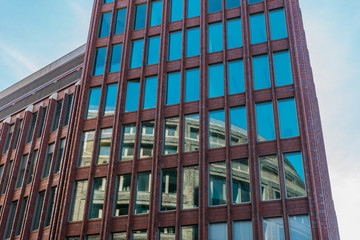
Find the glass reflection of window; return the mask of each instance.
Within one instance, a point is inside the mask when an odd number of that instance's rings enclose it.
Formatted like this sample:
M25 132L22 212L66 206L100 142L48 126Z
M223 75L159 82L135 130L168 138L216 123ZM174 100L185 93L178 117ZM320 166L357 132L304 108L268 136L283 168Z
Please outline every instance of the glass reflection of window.
M41 179L45 178L49 176L51 163L52 163L53 155L55 147L55 143L52 143L48 145L46 156L44 160L44 164Z
M38 150L34 150L31 161L29 169L28 179L27 180L27 184L29 184L33 181L32 180L35 169L37 159L38 155Z
M200 84L200 75L199 68L194 68L192 69L187 69L185 72L185 102L187 102L199 100Z
M37 230L39 227L40 220L41 216L45 194L45 191L41 191L43 192L39 192L37 197L36 202L34 213L32 218L31 231Z
M72 203L72 205L69 216L69 221L81 221L83 218L84 209L86 200L86 196L87 190L88 180L83 180L79 181L75 181L74 188Z
M92 131L88 131L84 132L83 131L82 144L79 161L78 164L79 167L85 166L89 166L91 162L92 154L93 150L94 142L95 131L93 129Z
M117 12L115 27L115 34L119 34L124 32L125 27L126 15L126 8L122 9L118 9Z
M166 227L164 228L159 228L160 235L159 236L159 240L175 240L175 227Z
M287 98L289 99L284 99L278 100L279 123L280 127L280 134L281 138L283 138L294 137L299 136L299 130L298 125L296 108L295 99L293 98Z
M150 77L146 77L145 82L145 87L143 105L143 109L154 108L156 107L157 88L158 77L156 76L152 76Z
M186 57L190 57L200 55L200 28L198 27L194 27L192 28L188 28L186 31Z
M247 130L246 106L242 106L240 107L236 107L230 108L230 140L231 145L235 145L244 144L248 143Z
M266 141L275 139L275 129L274 122L273 107L272 102L266 102L262 103L257 103L256 106L256 112L257 132L257 139L260 143L262 141Z
M293 83L292 74L290 55L288 50L284 51L276 52L273 53L274 71L275 79L276 86L281 86L291 84Z
M218 162L216 163L210 163L209 166L209 205L211 206L222 205L226 204L227 200L226 178L226 166L225 162Z
M55 165L54 169L54 173L58 173L60 171L61 161L63 157L64 153L65 146L66 142L66 138L62 138L64 139L61 139L59 146L58 153L57 153Z
M106 185L106 178L95 178L93 184L92 194L91 198L89 215L89 219L100 218L102 218L103 212L103 208L105 195Z
M143 4L139 5L136 5L135 9L135 13L134 26L134 30L145 28L146 16L146 12L147 4Z
M230 49L240 47L242 46L242 36L241 19L239 18L233 18L235 19L231 19L227 20L227 48Z
M144 173L139 173L137 174L136 191L135 212L135 214L142 214L147 213L149 212L150 194L151 174L148 172L142 172Z
M165 211L174 210L176 209L177 189L177 169L169 169L167 170L163 170L162 175L162 185L161 206L161 211Z
M266 239L270 239L283 240L285 239L284 234L283 218L281 217L277 217L275 218L264 218L263 221L263 238Z
M197 166L191 166L187 167L183 167L182 183L182 209L186 209L197 208L199 204L199 167Z
M166 105L178 104L180 102L180 98L181 74L180 72L174 72L172 73L168 73L167 82L167 87L166 92L167 90L166 99Z
M65 109L65 114L63 126L67 126L69 124L70 116L72 109L73 101L74 97L73 95L69 95L68 98Z
M101 48L97 48L95 54L95 61L93 71L93 76L95 76L100 75L104 73L105 64L105 60L106 56L107 47L103 47Z
M310 240L312 239L311 228L309 217L308 215L296 215L292 216L289 216L290 237L290 238L295 240L299 239L306 240Z
M132 160L134 155L135 136L136 132L136 125L134 124L123 125L122 139L121 150L121 154L120 161Z
M9 178L13 163L13 160L11 160L8 165L8 167L5 173L2 189L1 194L3 194L6 192L8 185L7 187L9 179Z
M136 230L138 231L133 231L132 234L132 238L130 239L135 240L147 240L147 230Z
M254 90L262 89L271 87L270 76L269 65L268 56L266 55L258 55L260 56L255 56L252 58L253 66L253 74Z
M106 12L108 13L102 13L101 16L101 20L99 32L99 38L105 37L109 35L111 20L112 13L110 12Z
M174 60L179 59L181 58L182 50L181 45L182 47L182 33L181 31L177 31L175 32L171 32L169 35L169 47L168 60L170 61Z
M141 127L140 146L140 158L152 157L153 153L154 135L154 121L149 121L147 122L143 122Z
M156 64L159 62L160 46L160 37L158 34L157 36L153 36L148 38L149 41L148 44L147 60L146 65L149 65Z
M131 53L130 60L130 68L134 68L141 67L142 63L143 53L144 40L143 39L139 39L137 40L133 40L132 43Z
M217 64L209 65L208 69L209 73L208 79L209 77L208 86L208 97L210 98L214 97L223 96L224 94L224 71L222 62L221 64Z
M243 203L250 202L250 179L249 164L248 159L240 159L238 160L232 160L232 191L233 203Z
M179 21L177 20L182 20L183 16L183 0L171 0L171 7L170 18L170 22Z
M11 202L9 211L7 219L7 221L4 233L4 239L6 239L10 238L11 232L12 226L13 228L13 223L15 215L15 213L17 208L18 200Z
M212 23L208 25L208 52L210 53L219 51L223 50L223 42L222 22L218 22L216 23ZM221 4L221 1L219 1L215 0L218 2Z
M187 18L190 18L200 16L200 0L186 0L187 8Z
M45 109L44 107L40 117L40 121L37 133L36 134L36 138L40 138L42 135L42 133L45 121L47 114L47 109L45 106Z
M46 211L44 226L46 227L50 226L51 219L52 219L54 203L56 191L57 187L55 186L50 189L50 195L49 193L48 203Z
M252 222L250 221L234 221L233 224L233 239L236 240L243 240L241 239L251 240L253 239Z
M129 80L127 83L126 104L125 102L125 112L137 111L138 109L140 84L140 80L138 79L136 80Z
M112 234L112 238L110 239L115 240L126 240L126 232L122 232L118 233L114 233Z
M117 178L118 189L116 193L116 200L114 212L114 216L117 216L128 215L129 205L130 194L131 182L131 174L126 174L128 175L122 175Z
M61 100L60 100L56 102L56 105L53 117L51 128L51 132L55 131L58 127L60 119L60 117L62 106L63 101Z
M100 240L100 235L87 235L86 238L86 240Z
M178 152L179 140L179 117L174 117L170 118L166 118L165 120L164 138L164 147L163 154L167 155L168 154L173 154Z
M182 226L181 229L181 240L197 240L198 238L198 226L196 225L192 225L188 226Z
M184 138L183 145L184 143L183 150L185 152L199 151L199 114L194 114L190 115L185 115L184 120Z
M209 240L213 240L228 239L228 230L227 223L225 222L223 223L210 223L209 226Z
M96 118L98 114L101 91L101 88L99 87L93 87L95 88L90 88L88 102L87 112L85 118L85 119Z
M150 26L153 26L160 25L162 20L162 1L152 1L151 4L151 13Z
M16 182L15 188L20 188L22 185L25 172L27 160L28 160L28 154L22 156L19 170L17 177ZM1 172L0 174L0 180L1 178Z
M15 232L15 236L19 236L21 232L24 221L24 219L28 197L24 197L22 202L21 205L19 216L16 227Z
M265 20L264 13L256 13L258 14L254 14L250 15L250 28L251 44L255 44L268 41L267 40L266 33Z
M4 146L3 152L5 155L8 151L11 139L14 129L14 124L12 124L8 129Z
M288 37L287 36L286 22L284 10L283 8L279 8L281 9L277 9L269 11L270 31L271 35L271 39L274 40L284 38Z
M209 111L209 121L208 125L209 133L209 148L213 148L224 147L225 145L225 114L223 109L221 110Z
M230 8L240 7L240 0L226 0L226 9L232 9Z
M28 143L33 140L32 139L35 127L37 117L38 113L37 112L33 113L32 114L31 119L27 135L26 139L26 143ZM63 124L66 125L68 124Z
M262 199L263 201L272 200L276 200L281 198L280 188L279 173L278 164L278 160L276 155L271 155L269 156L265 156L259 157L260 165L260 169L261 191Z
M284 153L283 156L284 169L286 189L287 198L304 197L307 195L306 190L305 178L304 174L302 156L301 152L296 152L294 153Z
M111 128L103 128L105 129L101 129L100 136L99 147L98 151L97 164L104 164L109 162L110 160L111 141L112 137L112 133L113 129Z
M221 11L222 9L222 1L216 0L208 0L208 13L212 13L214 12Z
M265 1L263 0L248 0L248 3L251 4Z
M109 72L115 72L120 71L120 69L121 57L123 44L122 43L120 44L116 44L112 46L112 48L111 59Z
M116 102L117 96L118 85L116 84L109 84L108 86L107 84L106 97L104 109L103 115L105 116L114 115L115 111Z

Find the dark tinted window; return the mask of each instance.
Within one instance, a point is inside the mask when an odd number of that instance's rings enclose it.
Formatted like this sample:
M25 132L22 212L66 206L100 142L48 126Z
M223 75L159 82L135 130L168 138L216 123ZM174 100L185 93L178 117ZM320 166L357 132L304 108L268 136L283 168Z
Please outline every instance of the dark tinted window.
M99 33L99 38L105 37L109 35L111 20L112 13L110 12L106 13L102 13L101 20L100 28Z
M134 24L134 30L141 29L145 27L146 15L146 9L147 5L145 4L140 4L142 5L137 5L136 8Z
M117 13L115 27L115 34L119 34L124 32L125 25L126 19L126 8L122 9L117 10Z
M96 49L95 58L95 60L93 72L93 76L95 76L100 75L104 73L105 61L107 48L105 47L101 48Z

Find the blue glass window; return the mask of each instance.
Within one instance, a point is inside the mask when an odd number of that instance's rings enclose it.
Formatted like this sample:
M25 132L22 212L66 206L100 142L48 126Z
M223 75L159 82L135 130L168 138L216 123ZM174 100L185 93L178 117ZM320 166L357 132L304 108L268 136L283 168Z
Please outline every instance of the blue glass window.
M162 1L152 1L151 6L151 13L150 26L153 26L160 25L162 21Z
M117 44L112 46L112 53L111 57L110 70L109 72L113 72L120 71L121 56L122 52L122 48L123 44Z
M104 4L113 2L113 0L104 0Z
M143 39L138 39L140 40L134 40L132 43L132 50L131 55L130 68L134 68L139 67L142 65L143 47Z
M280 9L278 9L269 11L270 27L271 39L274 40L278 39L285 38L287 37L287 33L285 16L284 9L282 8Z
M229 90L229 94L233 94L240 93L245 91L244 72L244 66L242 58L241 60L237 60L229 61L228 64L228 72Z
M103 115L106 116L110 115L114 115L115 111L116 102L117 98L117 93L118 85L116 84L109 84L108 86L107 84L106 97L104 111Z
M98 113L100 99L101 91L101 87L93 87L95 88L90 88L88 104L88 108L87 113L85 118L88 119L97 117Z
M262 89L271 87L270 77L269 66L268 56L266 55L259 55L261 56L257 56L253 57L253 72L254 86L254 90Z
M223 10L222 9L222 0L208 0L208 13L211 13L215 12Z
M217 23L213 23L208 25L209 29L208 28L209 34L209 38L208 51L209 53L223 50L222 25L221 21Z
M151 77L147 77L145 80L145 90L144 94L145 94L144 98L143 107L144 109L157 107L156 106L157 87L157 83L158 79L157 76L153 76Z
M138 80L132 80L127 82L127 88L126 99L125 112L136 111L138 110L139 92L140 85L140 81Z
M167 90L166 101L166 105L176 104L180 102L180 91L181 83L180 85L181 79L181 73L179 72L175 72L171 73L168 73L167 84Z
M310 220L308 215L292 215L294 216L289 216L289 223L290 239L312 239L311 225ZM301 231L298 230L301 229Z
M209 71L208 92L209 98L221 96L225 95L224 94L224 83L223 64L221 63L219 64L209 65Z
M248 3L251 4L261 2L263 2L263 0L248 0Z
M171 6L170 21L173 22L175 21L182 20L183 16L183 0L171 0Z
M188 57L200 55L200 28L198 27L194 27L196 28L191 28L187 29L186 36L186 57Z
M277 52L273 53L274 70L275 78L275 82L276 86L280 86L290 84L294 83L293 82L292 75L292 71L290 57L289 51L280 51L282 52Z
M101 17L101 21L99 33L99 38L105 37L109 35L111 20L112 13L110 12L106 13L103 13Z
M101 48L96 49L95 58L95 62L93 72L93 76L95 76L103 74L104 72L105 63L106 55L107 48L105 47Z
M258 142L271 140L275 139L275 131L274 122L273 107L272 102L263 102L265 103L260 103L256 104L256 112L257 132L257 138Z
M227 45L228 49L240 47L242 46L242 35L241 24L241 20L240 18L236 18L227 21Z
M265 20L264 13L256 13L258 14L254 14L250 15L250 30L251 40L251 44L254 44L263 42L267 41L266 32Z
M226 9L232 9L230 8L240 7L240 0L226 0Z
M280 129L280 134L281 138L283 138L299 136L299 132L298 125L296 108L295 99L293 98L287 98L289 99L284 99L278 100L279 119Z
M155 64L159 62L160 46L160 36L151 36L153 37L149 37L148 49L147 56L147 65Z
M287 198L304 197L307 195L306 190L305 178L304 173L302 157L301 152L296 152L292 153L284 153L283 156L283 160L285 180L286 188Z
M230 108L230 141L231 145L235 145L244 144L248 143L247 130L246 106L242 106L240 107L236 107Z
M134 25L134 30L141 29L145 27L146 17L146 11L147 5L145 4L140 4L142 5L137 5L136 8L135 18Z
M223 109L220 110L210 111L209 112L208 128L209 134L209 148L214 148L225 147L226 140L225 135L226 137L225 130L225 113Z
M190 18L200 16L200 0L187 0L187 18Z
M180 31L176 31L178 32L171 32L169 36L170 40L169 41L169 55L168 59L169 61L179 59L181 58L182 48L181 49L182 43L182 32Z
M187 69L185 73L185 102L194 101L199 100L199 95L200 73L199 68L194 68L192 69Z
M125 25L126 19L126 8L122 9L117 10L116 24L115 27L115 34L119 34L124 32Z

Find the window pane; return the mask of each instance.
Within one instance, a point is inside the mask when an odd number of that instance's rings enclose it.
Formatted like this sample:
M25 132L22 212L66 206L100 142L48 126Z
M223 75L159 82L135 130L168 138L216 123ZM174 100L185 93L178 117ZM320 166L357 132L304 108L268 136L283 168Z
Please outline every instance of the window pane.
M275 131L274 122L273 109L272 102L266 102L264 103L260 103L256 104L256 110L257 130L257 138L258 142L271 140L275 139Z
M152 36L154 37L149 37L148 49L147 58L147 65L155 64L159 62L160 46L160 36Z
M233 240L251 240L253 239L252 226L252 222L250 221L237 221L233 222Z
M208 45L208 51L209 53L223 50L222 26L222 22L217 22L219 23L213 23L208 25L209 36L208 37L209 44Z
M64 137L60 142L58 151L57 155L54 169L54 173L58 173L60 169L61 161L63 157L66 141L66 140Z
M290 57L289 51L280 51L282 52L277 52L273 54L274 68L275 80L276 86L280 86L290 84L294 83L293 82L292 75L292 71Z
M104 4L113 2L113 0L104 0Z
M119 34L124 32L126 19L126 8L122 9L117 10L117 14L115 26L115 34Z
M199 205L199 167L197 166L192 166L188 167L184 167L183 169L182 184L182 209L186 209L197 208Z
M279 217L275 218L264 218L263 221L263 236L264 240L283 240L285 239L284 234L283 219L282 217Z
M7 219L7 221L5 231L5 235L4 233L5 238L4 239L10 238L11 232L12 226L13 228L13 223L17 206L18 202L19 201L15 201L11 203L9 213Z
M210 223L209 226L209 240L224 240L228 239L228 232L227 223Z
M136 8L135 18L134 25L134 30L141 29L145 27L146 15L146 9L147 5L145 4L140 4L142 5L137 5Z
M10 143L14 128L14 124L12 124L8 129L6 137L6 140L4 146L3 152L5 155L8 151Z
M28 158L28 154L22 156L19 170L18 175L16 181L15 189L16 188L20 188L22 186L23 180ZM0 175L0 180L1 178L1 173Z
M200 28L198 27L193 27L195 28L191 28L187 29L186 34L186 57L190 57L200 55Z
M87 235L86 238L86 240L100 240L100 235Z
M240 7L240 0L226 0L226 9L232 9L230 8Z
M295 240L310 240L312 239L311 228L310 224L309 217L308 215L297 215L295 216L289 216L290 235L290 239Z
M103 128L105 129L101 129L100 136L99 147L98 151L97 164L102 164L109 163L110 159L110 154L112 137L112 133L113 129L111 128Z
M182 20L183 16L183 0L171 0L171 9L170 18L170 22L179 21L177 20Z
M264 13L257 13L259 14L254 14L250 15L250 30L251 40L251 44L254 44L263 42L267 41L266 33L265 20Z
M271 39L274 40L278 39L285 38L287 37L287 33L285 16L284 9L282 8L280 9L278 9L269 11L269 14Z
M198 240L198 226L196 225L192 225L194 226L182 226L181 229L181 240Z
M209 71L209 87L208 85L209 91L209 98L214 97L223 96L224 94L224 78L223 69L223 65L222 63L220 64L209 65L208 69Z
M225 115L224 110L218 110L214 111L210 111L209 114L209 127L208 125L209 131L209 148L213 148L224 147L225 145Z
M157 76L153 76L151 77L146 77L145 82L145 88L143 104L143 108L145 109L152 108L156 107L157 87L157 83L158 79Z
M65 115L64 123L63 126L67 126L69 122L70 118L70 116L72 108L73 99L73 95L69 95L68 98L66 106Z
M143 122L142 125L141 134L140 139L141 137L140 148L140 158L152 157L153 155L154 134L154 121L151 121L147 122Z
M160 236L159 235L159 240L175 240L175 227L167 227L165 228L159 228Z
M137 111L138 109L139 94L140 86L140 81L139 79L137 80L129 80L127 83L126 103L125 108L125 112Z
M78 165L79 167L86 166L90 166L92 155L94 143L95 130L91 130L93 131L89 131L83 132L82 141L82 149L80 153L80 156Z
M180 97L181 77L181 73L179 72L175 72L171 73L168 73L167 82L167 90L166 101L166 105L177 104L180 102Z
M53 117L51 129L51 132L55 131L58 128L60 117L62 106L63 101L61 100L60 100L56 102L56 105Z
M233 203L243 203L250 202L251 197L250 192L250 176L248 159L241 159L237 160L232 160L232 179Z
M24 219L26 208L28 197L24 197L22 203L21 202L21 207L18 220L17 222L15 235L16 236L20 235L20 231L21 232L24 220Z
M143 49L143 39L139 39L141 40L136 40L132 41L132 51L131 55L130 68L136 68L141 66L142 65Z
M11 160L8 165L8 167L4 177L2 189L1 194L4 194L6 191L8 183L11 170L13 162L12 160Z
M42 132L44 125L47 114L47 108L45 108L47 107L43 108L43 110L41 114L40 121L38 129L37 135L36 137L38 138L42 136Z
M122 52L122 48L123 44L117 44L112 46L112 53L111 57L110 70L109 72L113 72L120 71L121 56Z
M208 0L208 13L212 13L214 12L221 11L222 9L222 1L220 0Z
M287 153L283 154L283 158L285 174L285 178L287 198L301 197L305 197L307 195L306 191L306 187L304 174L302 157L301 152L296 152L294 153Z
M185 115L184 120L184 142L183 151L186 152L198 151L199 149L199 114L193 114L191 115Z
M112 238L110 239L115 240L126 240L126 232L123 232L119 233L114 233L112 234Z
M209 171L210 179L209 177L210 182L209 183L209 206L223 205L226 204L227 200L226 178L226 166L225 162L219 162L217 163L210 163L209 166Z
M248 0L248 3L251 4L261 2L263 2L263 0Z
M178 152L179 138L179 117L173 117L171 118L166 118L165 120L165 124L164 139L165 137L164 143L164 147L163 154L165 155L170 154L174 154Z
M112 13L110 12L106 13L103 13L101 17L101 21L99 33L99 38L105 37L109 35L111 20Z
M258 56L254 56L253 59L253 72L254 86L254 90L262 89L271 87L270 77L269 66L268 56L266 55L262 55Z
M168 59L169 61L179 59L181 58L182 50L182 32L180 31L176 31L178 32L171 32L169 35L169 52Z
M200 0L187 0L187 18L190 18L200 16Z
M162 1L152 1L151 6L151 15L150 26L153 26L160 25L162 21Z
M115 109L117 97L118 84L109 84L111 85L107 85L106 96L105 104L104 108L104 112L103 114L104 116L113 115L115 114Z
M162 175L162 185L161 206L161 211L165 211L174 210L176 209L177 191L177 169L171 169L169 170L163 170Z
M147 240L147 230L136 230L138 231L133 231L132 236L132 238L130 239L135 240Z
M245 92L244 73L244 66L242 58L241 60L237 60L229 61L228 64L228 72L229 90L229 94L234 94L238 93Z
M247 131L246 106L241 106L243 107L236 107L230 108L230 141L231 145L245 144L248 142Z
M21 131L22 125L23 120L22 119L20 120L19 121L16 132L15 131L15 135L14 137L12 149L16 149L17 146L19 141L20 131Z
M131 182L131 174L126 174L128 175L122 175L117 178L118 189L116 193L116 202L114 212L114 216L117 216L128 215L129 205L130 194Z
M107 48L105 47L101 48L96 49L95 58L95 60L93 72L93 76L95 76L103 74L104 72L105 63L106 55Z
M32 220L31 232L39 228L39 224L41 215L45 193L45 191L43 191L38 194L35 207L34 214Z
M136 198L135 209L135 214L139 214L148 213L149 211L150 193L151 175L148 171L144 173L138 173L137 176Z
M35 127L37 117L38 113L36 111L34 114L33 112L31 119L29 127L27 136L26 141L26 143L28 143L33 140L32 139ZM66 123L65 125L67 125Z
M44 164L41 179L45 178L49 176L50 167L52 162L53 156L55 145L54 143L48 145L47 152L44 160Z
M44 222L45 227L49 226L52 218L53 209L55 197L56 191L56 187L52 187L50 190L50 195L48 201L47 210L46 208L45 224Z
M242 46L242 36L241 19L239 18L234 18L236 19L227 20L227 47L228 49L240 47Z
M88 104L88 108L87 113L85 117L86 119L95 118L97 117L98 113L100 99L101 91L101 87L97 87L93 88L90 88L89 95Z
M29 184L33 181L32 180L35 169L37 159L38 155L38 150L34 150L31 161L29 169L28 179L27 180L27 184Z
M74 188L73 197L71 210L69 216L69 221L81 221L83 218L84 209L85 205L86 195L87 190L88 180L83 180L81 181L76 181L74 185Z
M261 190L262 198L263 201L280 199L281 197L278 164L278 160L276 155L272 155L268 156L259 157L260 165Z
M103 213L103 209L106 186L106 178L95 178L93 183L93 187L90 205L89 219L98 218L102 218Z
M185 72L185 102L187 102L199 100L199 95L200 89L199 84L200 86L200 73L199 68L195 68L191 69L187 69Z
M121 153L120 161L131 160L133 159L134 153L135 138L136 132L136 125L134 124L129 124L123 126L122 138Z
M296 106L294 98L288 98L290 99L286 99L278 100L279 119L280 127L280 132L281 138L283 138L299 136L299 134L297 118Z

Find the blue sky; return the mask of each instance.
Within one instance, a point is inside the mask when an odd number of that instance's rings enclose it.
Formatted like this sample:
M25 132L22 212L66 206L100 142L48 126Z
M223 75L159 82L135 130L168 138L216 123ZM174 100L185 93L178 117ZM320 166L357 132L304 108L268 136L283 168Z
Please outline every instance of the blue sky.
M360 50L360 0L341 1L337 0L300 0L304 19L305 28L316 87L319 101L333 194L342 239L352 239L357 236L358 218L360 214L360 192L359 188L360 178L360 109L359 105L360 101L360 60L359 56ZM88 28L93 0L68 0L26 1L0 0L0 91L10 86L25 77L85 43L87 38Z

